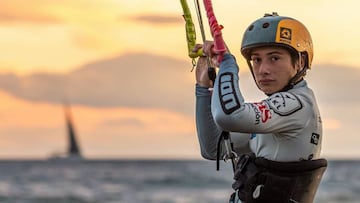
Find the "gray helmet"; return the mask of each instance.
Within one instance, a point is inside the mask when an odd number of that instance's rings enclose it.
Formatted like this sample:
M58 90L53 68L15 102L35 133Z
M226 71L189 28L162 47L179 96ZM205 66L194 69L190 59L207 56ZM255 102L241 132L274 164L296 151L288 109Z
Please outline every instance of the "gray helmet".
M297 53L305 53L307 56L307 62L306 67L310 69L313 56L313 45L312 40L310 34L304 25L300 22L290 17L280 16L276 13L266 14L261 18L252 23L246 30L243 37L241 48L241 52L244 57L249 61L252 48L263 46L271 45L275 45L282 46L291 50Z

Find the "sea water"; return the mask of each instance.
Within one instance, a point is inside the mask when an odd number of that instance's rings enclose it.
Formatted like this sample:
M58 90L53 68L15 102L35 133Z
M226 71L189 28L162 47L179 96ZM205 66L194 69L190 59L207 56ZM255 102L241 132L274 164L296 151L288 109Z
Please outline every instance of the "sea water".
M0 161L0 203L136 203L214 203L227 202L229 196L232 192L231 186L232 182L232 173L231 164L221 163L221 171L216 171L215 162L194 160L115 160L88 160L84 161ZM316 196L315 203L360 203L360 161L329 161L329 166L324 176Z

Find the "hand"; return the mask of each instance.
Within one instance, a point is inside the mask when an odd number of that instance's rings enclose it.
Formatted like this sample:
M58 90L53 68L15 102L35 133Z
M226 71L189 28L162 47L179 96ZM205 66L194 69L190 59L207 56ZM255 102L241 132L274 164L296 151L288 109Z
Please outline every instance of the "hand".
M205 41L205 42L202 47L203 49L203 51L204 55L205 55L210 58L212 68L213 67L217 67L219 66L218 62L217 58L218 60L218 53L215 51L214 46L214 42L212 41Z
M217 55L215 51L214 50L214 43L211 41L206 41L203 45L201 44L196 44L193 50L193 52L197 52L199 49L203 49L204 56L200 57L197 63L196 70L196 83L201 86L210 88L213 87L213 81L210 80L208 72L209 66L213 67L217 67L218 66L217 59ZM210 60L210 65L209 62L209 58Z

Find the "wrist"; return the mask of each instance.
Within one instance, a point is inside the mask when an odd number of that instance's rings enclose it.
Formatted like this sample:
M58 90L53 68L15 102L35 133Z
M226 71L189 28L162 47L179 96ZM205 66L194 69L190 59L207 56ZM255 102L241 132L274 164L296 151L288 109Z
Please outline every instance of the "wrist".
M212 88L212 85L210 83L206 83L198 82L195 84L201 87L208 88Z

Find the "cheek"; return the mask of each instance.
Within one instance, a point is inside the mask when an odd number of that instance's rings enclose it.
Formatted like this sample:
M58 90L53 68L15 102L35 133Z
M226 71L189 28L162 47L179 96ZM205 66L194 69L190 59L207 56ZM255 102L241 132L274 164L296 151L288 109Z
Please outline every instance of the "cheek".
M298 72L297 68L293 67L289 70L289 72L288 73L290 78L294 77L297 73Z
M258 82L261 77L261 73L260 75L259 73L254 71L254 77L257 84L257 80Z
M278 76L277 79L279 80L277 80L279 84L284 85L284 84L286 85L293 76L292 72L286 71L282 72L278 72L277 75Z
M293 77L297 72L296 68L292 66L281 66L283 67L279 67L279 69L275 70L275 72L274 73L278 75L284 79L289 79Z
M256 78L257 78L261 75L258 68L253 68L252 70L255 77Z

